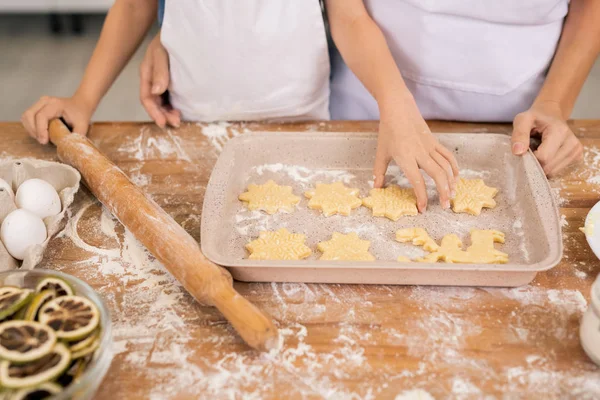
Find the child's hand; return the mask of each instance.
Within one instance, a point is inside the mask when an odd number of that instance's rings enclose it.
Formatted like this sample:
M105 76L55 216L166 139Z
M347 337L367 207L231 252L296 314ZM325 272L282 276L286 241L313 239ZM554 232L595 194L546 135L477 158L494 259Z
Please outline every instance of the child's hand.
M167 50L162 46L160 39L160 34L158 34L149 45L143 60L140 66L140 99L146 111L159 127L164 128L167 123L174 127L179 127L181 119L180 112L172 108L170 104L165 99L165 94L169 84L169 62Z
M94 108L76 95L69 98L63 98L43 96L40 100L23 113L21 120L28 133L42 144L46 144L50 141L48 132L49 122L53 119L61 117L69 124L74 132L84 135L87 134L89 124Z
M417 205L420 212L425 212L427 205L427 195L425 183L419 169L423 169L435 181L442 207L450 208L450 199L454 192L456 178L459 172L456 161L452 153L440 144L432 134L426 123L423 119L413 99L411 98L389 112L382 109L377 151L374 168L374 185L377 189L383 185L385 175L389 162L393 159L402 170L413 187L417 198Z
M570 165L583 159L583 146L568 126L558 103L554 102L535 102L528 111L519 114L514 118L512 140L512 150L515 155L522 155L526 153L529 147L530 136L532 132L541 134L542 144L534 153L547 176L554 176Z

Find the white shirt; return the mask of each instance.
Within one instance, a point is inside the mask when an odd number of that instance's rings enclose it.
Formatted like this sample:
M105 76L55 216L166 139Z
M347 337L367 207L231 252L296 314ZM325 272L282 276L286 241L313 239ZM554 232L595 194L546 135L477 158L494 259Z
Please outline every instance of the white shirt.
M199 121L234 120L304 120L329 118L329 85L330 65L324 23L319 0L167 0L161 32L161 41L169 54L171 81L169 89L173 106L181 111L183 119Z
M368 11L382 30L395 60L409 89L413 95L423 116L427 119L478 121L512 121L515 115L529 108L540 89L553 56L562 30L563 20L568 11L568 0L365 0ZM338 53L332 59L333 76L331 87L331 111L333 119L379 119L377 103L343 62Z

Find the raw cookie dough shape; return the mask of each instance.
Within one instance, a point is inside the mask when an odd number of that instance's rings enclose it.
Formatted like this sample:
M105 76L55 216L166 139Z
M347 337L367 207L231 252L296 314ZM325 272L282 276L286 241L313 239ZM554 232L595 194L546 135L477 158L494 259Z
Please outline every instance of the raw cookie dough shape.
M370 241L360 239L356 233L352 232L345 235L341 233L334 232L331 239L327 241L321 242L317 246L319 251L323 253L320 258L320 260L333 260L356 261L372 261L376 258L370 253L369 253Z
M398 262L404 262L406 263L411 262L413 261L409 258L404 256L399 256L397 259Z
M412 188L401 188L395 185L391 185L385 188L371 189L368 197L363 199L363 205L372 209L373 216L380 217L386 217L396 222L402 216L414 216L418 214L416 202L416 197Z
M461 263L467 259L466 254L462 249L462 243L456 234L450 234L443 237L440 245L438 249L422 258L417 259L416 261L426 263L435 263L439 261L443 261L449 263Z
M315 189L305 192L305 196L309 199L308 207L312 209L321 210L324 216L327 217L336 214L348 216L352 210L362 206L362 200L356 196L359 194L359 189L346 187L341 181L330 184L317 183Z
M466 252L469 258L467 262L474 263L499 264L503 264L508 262L508 254L495 249L494 243L505 243L505 236L502 232L494 230L471 230L471 245L467 248Z
M422 246L424 250L431 252L438 250L439 246L437 244L428 234L425 229L421 228L404 228L406 229L401 229L396 232L396 240L403 243L411 241L413 245Z
M452 208L455 213L468 213L474 215L480 215L482 208L494 208L496 205L494 198L498 191L496 188L486 186L483 180L479 179L473 179L471 180L459 178L456 187L456 196L451 200Z
M276 231L261 231L258 238L246 244L246 249L250 252L249 259L260 260L299 260L307 257L311 254L311 250L304 243L307 237L303 234L296 234L290 233L286 228L282 228Z
M408 228L397 231L396 235L397 241L404 242L412 241L413 244L422 246L425 250L430 251L430 254L416 260L417 262L431 263L442 261L449 263L484 264L503 264L508 262L508 254L502 252L494 248L494 243L505 243L505 234L495 230L472 230L470 234L471 238L471 244L464 252L461 240L454 234L450 234L443 237L439 246L431 239L425 230L421 228Z
M273 180L269 180L264 185L249 184L247 191L239 195L239 200L246 202L248 210L262 210L269 214L274 214L279 211L290 212L294 212L294 206L300 202L300 197L293 195L291 186L281 186L276 184Z

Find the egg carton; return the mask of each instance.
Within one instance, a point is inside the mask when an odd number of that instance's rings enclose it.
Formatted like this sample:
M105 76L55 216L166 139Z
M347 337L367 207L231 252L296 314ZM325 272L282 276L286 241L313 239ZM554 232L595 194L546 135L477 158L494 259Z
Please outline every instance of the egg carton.
M29 247L23 261L12 258L0 240L0 272L19 268L24 269L32 269L43 259L43 253L52 237L61 230L61 223L69 206L73 203L75 195L80 188L81 177L78 171L71 167L61 163L31 159L22 159L0 163L0 178L11 184L14 193L25 180L36 178L44 180L51 184L57 191L61 200L61 213L44 219L48 234L46 239L43 243ZM8 214L17 208L10 193L5 190L0 190L0 224Z

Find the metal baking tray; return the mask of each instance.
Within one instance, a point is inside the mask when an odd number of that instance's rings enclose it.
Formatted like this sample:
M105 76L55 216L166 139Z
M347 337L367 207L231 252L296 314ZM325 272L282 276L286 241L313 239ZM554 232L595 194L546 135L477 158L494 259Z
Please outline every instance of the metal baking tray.
M510 149L510 137L500 134L437 134L442 144L454 152L464 178L483 178L487 185L499 188L496 208L483 210L479 217L441 209L433 181L426 177L429 202L427 212L413 217L403 217L395 222L385 218L373 217L369 209L362 207L347 216L324 217L317 211L309 209L303 193L318 182L329 183L341 180L351 187L359 188L363 198L372 186L372 168L376 147L376 137L373 133L285 132L257 132L237 137L228 142L215 165L205 194L201 228L201 245L203 253L212 261L228 268L236 280L262 282L301 282L424 285L517 286L529 283L538 272L550 269L561 261L563 251L558 209L547 180L539 164L531 152L522 157L512 156ZM399 263L395 260L401 255L413 258L426 254L417 246L395 242L395 231L407 227L424 227L437 242L446 234L457 234L467 246L470 242L470 229L495 229L506 233L506 243L495 246L509 255L509 264L498 265ZM244 245L257 237L260 230L275 230L283 227L292 232L305 234L313 253L308 259L297 261L269 261L249 260ZM293 187L294 193L302 198L295 212L270 215L257 211L248 211L238 197L250 183L264 184L269 179ZM371 252L377 259L372 262L318 261L317 242L328 240L334 231L345 233L357 232L361 238L371 240ZM385 182L410 186L397 165L390 165Z

